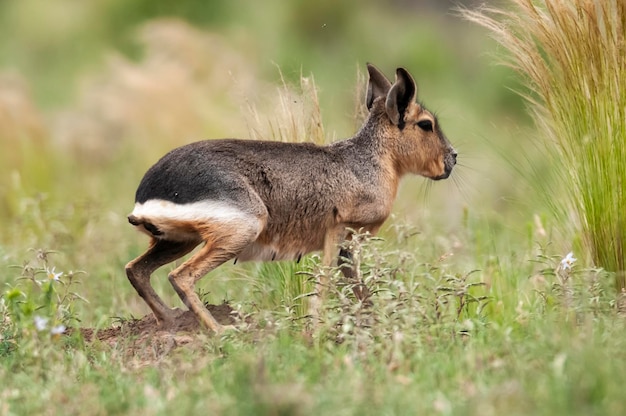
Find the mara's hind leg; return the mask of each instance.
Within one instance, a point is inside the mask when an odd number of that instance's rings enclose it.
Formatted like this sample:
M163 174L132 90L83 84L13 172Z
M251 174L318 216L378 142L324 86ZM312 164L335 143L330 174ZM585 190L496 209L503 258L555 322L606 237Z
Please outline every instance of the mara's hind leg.
M176 242L164 240L160 240L153 238L147 251L137 258L126 265L126 273L129 280L138 293L148 305L154 314L159 323L171 323L175 318L173 310L167 306L154 290L150 283L150 276L155 270L164 265L180 258L192 251L198 245L198 241Z
M255 240L258 234L258 230L251 228L247 230L235 230L234 227L228 230L220 230L220 237L213 232L205 238L205 245L187 261L170 273L169 280L183 302L196 316L201 324L216 333L220 333L224 328L215 319L204 305L195 290L195 285L198 280L217 267L238 255L244 248Z

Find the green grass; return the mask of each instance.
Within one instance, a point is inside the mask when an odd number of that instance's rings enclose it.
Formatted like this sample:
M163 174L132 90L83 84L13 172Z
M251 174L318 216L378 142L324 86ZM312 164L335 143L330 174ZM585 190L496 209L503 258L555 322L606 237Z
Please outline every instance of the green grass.
M594 264L616 273L616 285L621 288L625 287L626 237L623 231L626 224L622 209L626 204L626 194L622 192L626 170L622 162L626 156L626 59L622 48L626 40L626 7L622 1L595 2L586 0L569 1L549 0L538 2L516 0L511 2L510 10L487 9L482 12L466 12L468 18L488 28L510 54L509 63L522 74L530 91L525 94L546 150L550 155L558 183L549 183L543 190L562 227L580 229L586 250ZM572 226L571 215L576 217L576 224Z
M624 381L624 323L611 304L615 296L608 276L574 266L572 271L559 271L559 258L539 256L534 259L532 288L525 271L504 266L490 272L493 281L488 285L476 285L487 278L487 265L477 273L459 272L450 257L426 263L417 260L413 250L429 248L422 236L413 236L414 242L362 240L362 275L374 294L372 308L365 308L355 301L348 287L337 286L325 306L322 325L310 332L306 320L284 309L286 294L268 299L267 292L251 291L242 308L251 313L252 321L243 332L227 334L219 338L199 334L191 344L163 353L147 342L144 349L126 349L123 339L116 347L82 343L79 338L46 337L29 324L5 323L0 375L8 381L2 392L4 407L14 413L127 414L166 414L172 412L226 414L404 414L425 413L466 414L619 414L625 410L620 388ZM254 277L257 286L272 291L279 277L267 272L278 267L264 267ZM521 279L518 288L506 283ZM303 268L315 273L314 263ZM515 291L503 297L499 291Z
M104 0L55 22L49 35L39 15L31 20L33 1L1 3L0 41L3 69L11 62L23 78L0 90L0 107L26 101L0 117L0 415L23 414L237 414L276 415L343 414L560 415L624 415L626 298L616 293L611 273L596 268L577 246L575 233L556 231L579 224L568 215L554 218L552 206L526 190L561 185L565 192L554 193L554 205L567 205L570 188L561 177L542 177L529 184L525 177L553 165L552 154L537 150L527 171L513 164L541 127L528 126L518 98L504 88L521 84L508 69L492 67L486 53L495 46L471 26L433 11L359 2L360 14L324 1L317 6L279 2L243 8L217 2L210 17L193 1L167 6ZM199 282L199 290L211 304L228 300L246 319L240 330L217 337L202 333L175 340L120 338L116 344L84 341L78 332L62 337L51 332L56 325L106 328L144 316L149 311L125 278L123 265L146 249L147 240L126 223L136 186L147 167L171 147L201 138L235 136L324 142L352 133L362 111L363 80L356 82L355 65L370 60L391 75L395 66L406 65L416 77L424 104L437 111L446 133L461 155L452 180L434 183L408 177L401 186L393 214L377 239L360 238L360 276L373 294L369 309L355 300L351 287L336 270L318 327L306 315L311 282L321 271L317 255L308 255L300 263L226 264ZM152 281L168 305L182 306L167 279L170 264L155 273ZM153 21L140 30L138 24L165 14L187 18L195 23ZM578 259L571 269L563 268L561 260L573 246ZM63 2L49 2L40 13L55 16ZM78 38L86 48L72 49L64 39ZM44 66L36 52L53 45ZM111 50L129 52L106 61ZM140 31L143 40L133 44L131 34ZM47 278L53 267L60 281Z

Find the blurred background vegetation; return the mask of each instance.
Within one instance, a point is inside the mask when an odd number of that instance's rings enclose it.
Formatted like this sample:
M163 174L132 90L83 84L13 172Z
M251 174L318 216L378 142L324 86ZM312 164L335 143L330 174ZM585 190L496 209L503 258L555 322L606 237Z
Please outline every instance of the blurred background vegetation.
M399 218L421 227L431 223L444 238L433 236L433 250L442 254L471 221L481 222L487 248L465 246L470 264L475 254L486 255L502 247L508 252L514 249L507 239L522 239L525 249L533 243L536 221L543 213L516 167L515 160L533 158L535 174L545 181L542 158L529 144L534 133L520 97L512 90L521 88L515 74L489 54L497 47L484 31L461 19L452 8L458 1L387 0L299 1L184 0L173 2L149 0L96 0L85 2L70 0L7 0L0 2L0 265L20 263L29 247L58 250L60 267L86 270L88 291L107 294L127 285L122 266L145 248L146 240L125 223L133 202L136 187L146 169L171 147L206 138L249 137L256 124L267 123L277 109L277 91L284 81L298 90L301 76L315 81L328 141L350 136L358 129L356 97L363 96L365 62L372 62L391 77L397 65L407 67L418 82L420 99L439 116L447 135L460 152L460 164L452 180L434 184L415 178L404 182L396 208ZM120 309L115 302L141 304L130 290L128 298L98 301L86 316Z
M611 274L596 270L577 234L580 218L571 207L579 192L564 172L561 154L545 151L554 140L544 119L534 125L517 90L541 101L541 94L526 89L516 72L497 63L511 51L489 38L489 31L466 21L452 8L459 4L474 8L479 2L456 0L258 0L0 0L0 363L0 414L354 414L432 414L493 415L624 414L626 296L615 291ZM381 231L382 241L362 241L361 270L374 295L374 307L364 307L339 292L352 293L340 280L328 301L326 326L309 332L302 292L307 292L306 276L320 272L313 254L301 262L224 265L201 281L197 289L214 305L226 300L253 323L242 331L221 337L198 337L185 348L171 349L178 343L136 342L123 331L113 347L52 334L56 324L109 329L150 312L125 277L124 265L146 249L148 239L127 224L136 188L147 168L172 147L205 138L238 137L331 141L353 135L362 117L366 62L372 62L391 77L398 66L405 66L418 81L420 100L437 114L445 132L459 152L459 163L449 180L436 182L414 177L403 180L392 217ZM157 271L152 283L168 305L183 306L165 277L174 264ZM511 13L496 13L500 23L523 22L527 16L512 5L545 5L545 1L510 0L502 3ZM587 29L567 38L616 63L610 48L599 48ZM535 47L537 26L520 24L515 33ZM594 13L558 13L551 15L576 25ZM551 0L567 7L583 3L590 8L623 2ZM585 125L585 115L565 107L561 114L577 119L566 127ZM576 90L576 83L565 84L556 72L554 93ZM584 52L576 70L596 75ZM614 99L594 94L603 103L622 120ZM572 101L585 111L590 100L575 91ZM600 116L590 122L614 133ZM599 191L619 194L605 180ZM620 146L624 134L608 134ZM618 172L623 174L622 160L614 157ZM597 141L585 151L599 153ZM598 217L610 219L599 204ZM588 140L575 131L571 138ZM44 318L50 328L39 329Z

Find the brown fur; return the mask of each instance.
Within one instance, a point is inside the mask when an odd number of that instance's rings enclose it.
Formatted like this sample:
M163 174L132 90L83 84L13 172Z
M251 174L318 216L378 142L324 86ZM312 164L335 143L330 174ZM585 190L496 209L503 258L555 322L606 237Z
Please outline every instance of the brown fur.
M330 265L337 259L338 245L350 236L346 229L363 229L375 234L390 214L400 180L407 172L435 179L447 178L456 162L456 153L443 134L434 115L416 101L416 85L408 72L399 67L393 85L374 66L368 65L370 77L366 102L370 114L361 130L352 138L323 147L307 144L236 140L214 140L195 143L173 150L147 172L137 191L137 205L156 200L155 211L134 211L128 221L152 237L151 246L146 253L127 265L127 273L131 282L161 322L171 323L176 317L149 285L150 274L157 268L188 253L196 245L203 242L205 246L169 275L169 279L183 301L207 327L217 332L222 329L202 304L194 290L195 282L212 270L230 259L253 260L296 259L310 251L323 250L323 264ZM178 206L182 212L198 202L207 204L206 218L194 211L193 219L175 213ZM172 215L161 212L158 204L174 207ZM342 270L347 276L352 274L349 266L343 265ZM327 282L320 281L321 292Z

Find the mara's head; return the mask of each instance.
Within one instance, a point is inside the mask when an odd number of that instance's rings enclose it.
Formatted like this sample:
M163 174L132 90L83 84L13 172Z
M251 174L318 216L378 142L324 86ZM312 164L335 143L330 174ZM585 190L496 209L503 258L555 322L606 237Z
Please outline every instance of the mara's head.
M415 81L406 69L400 67L396 71L396 78L393 84L374 65L368 64L369 80L366 101L367 108L370 112L370 119L377 120L385 132L386 139L390 141L393 147L395 162L400 172L408 172L421 175L431 179L438 180L447 178L451 173L456 161L457 153L443 133L436 117L416 100L417 88Z

